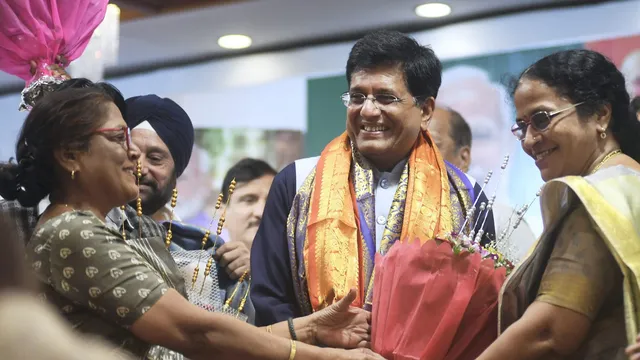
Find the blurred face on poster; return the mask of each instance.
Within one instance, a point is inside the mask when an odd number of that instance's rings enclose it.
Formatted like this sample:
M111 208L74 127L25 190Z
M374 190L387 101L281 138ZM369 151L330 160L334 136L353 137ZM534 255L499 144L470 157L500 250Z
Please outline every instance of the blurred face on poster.
M513 141L510 131L510 116L511 112L504 87L499 84L492 83L488 75L483 69L469 66L457 66L443 72L443 82L437 100L438 106L446 106L458 111L471 127L473 139L472 160L469 173L478 180L484 178L489 170L495 171L500 167L505 155L513 149Z
M629 53L624 59L622 63L621 70L625 78L627 84L627 88L631 98L633 98L640 95L640 49L638 49Z
M213 191L211 179L209 175L209 158L206 151L196 145L193 150L189 164L179 179L177 187L178 189L178 199L175 211L179 217L186 221L205 211L207 201Z
M303 137L301 132L296 130L279 130L275 132L273 139L274 139L272 147L276 157L275 162L276 168L278 171L301 157L303 152Z

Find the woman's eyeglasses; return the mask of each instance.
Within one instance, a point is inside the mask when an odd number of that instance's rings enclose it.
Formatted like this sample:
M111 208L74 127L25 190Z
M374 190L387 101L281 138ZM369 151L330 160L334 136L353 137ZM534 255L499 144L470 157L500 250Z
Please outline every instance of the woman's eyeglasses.
M584 103L581 102L559 110L551 112L545 111L540 111L535 113L528 117L524 117L523 119L517 119L515 124L511 128L512 133L521 141L525 138L527 129L530 125L532 127L537 131L542 132L546 130L549 126L554 117L564 112L574 108Z
M130 129L126 125L121 127L111 128L101 128L94 131L96 133L112 133L117 132L119 136L113 140L117 140L128 152L131 148L131 134Z

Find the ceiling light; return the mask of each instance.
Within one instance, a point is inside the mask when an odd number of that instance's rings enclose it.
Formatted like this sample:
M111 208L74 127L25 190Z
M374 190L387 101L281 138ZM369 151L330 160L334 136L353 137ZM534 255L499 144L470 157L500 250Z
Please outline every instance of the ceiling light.
M223 36L218 39L218 45L223 48L232 49L241 49L248 48L252 43L252 39L244 35L235 34L231 35L227 35Z
M446 16L451 13L451 8L449 5L442 3L427 3L422 5L417 6L415 10L416 15L427 18L437 18Z

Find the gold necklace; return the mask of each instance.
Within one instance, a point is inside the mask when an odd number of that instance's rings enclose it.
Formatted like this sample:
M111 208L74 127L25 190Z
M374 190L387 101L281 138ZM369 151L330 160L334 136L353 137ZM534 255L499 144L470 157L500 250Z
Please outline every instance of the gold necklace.
M623 152L619 149L613 151L608 154L598 163L594 169L590 174L594 174L596 172L609 160L613 157L617 155L622 153Z

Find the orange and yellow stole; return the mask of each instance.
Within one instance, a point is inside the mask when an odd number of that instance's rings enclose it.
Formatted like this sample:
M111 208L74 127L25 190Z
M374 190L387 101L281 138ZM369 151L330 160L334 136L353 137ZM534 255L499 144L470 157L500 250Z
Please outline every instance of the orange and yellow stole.
M350 174L353 158L349 137L344 133L327 145L323 151L316 167L309 204L303 253L306 280L311 308L316 311L329 305L346 295L351 288L358 289L358 296L353 306L363 307L366 298L367 290L374 282L366 278L365 263L365 244L359 225L354 182ZM450 202L450 186L445 164L427 132L422 132L417 141L408 159L409 168L406 197L400 240L419 238L424 241L444 236L452 231Z

